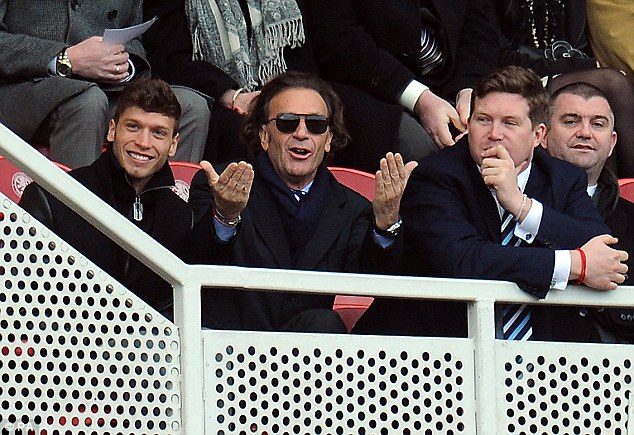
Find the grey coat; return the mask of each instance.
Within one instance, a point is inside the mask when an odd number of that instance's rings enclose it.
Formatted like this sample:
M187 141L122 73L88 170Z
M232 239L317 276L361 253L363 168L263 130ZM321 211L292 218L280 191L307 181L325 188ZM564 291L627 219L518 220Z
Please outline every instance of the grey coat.
M106 28L122 28L141 23L143 16L141 0L0 0L0 121L23 137L30 138L42 122L56 106L91 86L97 86L93 82L70 78L51 76L48 69L50 61L64 48L78 43L93 36L101 36ZM137 68L137 73L149 69L145 56L145 52L139 38L126 43L126 48Z

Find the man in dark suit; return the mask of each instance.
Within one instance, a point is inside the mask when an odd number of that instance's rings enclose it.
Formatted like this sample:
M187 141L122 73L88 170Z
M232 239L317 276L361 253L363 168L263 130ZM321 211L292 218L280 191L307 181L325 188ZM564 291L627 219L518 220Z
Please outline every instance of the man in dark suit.
M545 137L548 96L536 74L520 67L507 67L482 78L474 89L472 113L469 122L469 135L454 146L423 160L415 172L404 197L402 213L407 225L406 251L413 260L411 271L416 274L458 278L477 278L514 281L522 289L540 298L545 297L551 288L564 289L570 279L596 289L612 290L625 280L627 253L609 247L616 243L586 193L586 173L572 165L551 157L538 146ZM380 330L447 335L464 335L466 331L465 307L449 303L408 303L393 312L398 302L380 301L360 327L359 331ZM521 308L523 313L514 317L522 320L522 339L543 339L551 336L553 324L547 319L549 312L542 307L508 306ZM508 239L502 236L502 227L509 228ZM508 338L504 320L504 338L515 339L511 332Z
M634 259L631 255L634 251L634 204L620 197L618 180L605 165L617 142L617 134L614 130L615 118L610 102L599 88L587 83L580 82L567 85L557 90L551 98L548 129L545 145L550 155L569 162L586 171L588 182L587 190L599 212L619 242L619 247L630 254L627 263L630 268ZM590 317L603 342L634 342L634 332L633 309L604 309L602 310L589 310ZM627 278L623 284L632 285L632 278Z
M50 144L50 158L73 168L89 165L100 155L116 97L126 83L149 74L149 65L139 36L123 44L105 44L102 40L103 30L123 28L142 23L142 0L106 0L97 2L74 0L0 0L0 121L27 141ZM209 110L206 98L183 87L174 89L182 106L181 135L182 140L175 159L198 162L201 158L207 134Z
M397 149L407 158L419 158L440 147L450 146L455 142L449 126L463 131L466 127L471 89L476 79L497 65L499 37L492 18L494 13L493 4L490 0L390 0L305 0L307 29L322 77L355 86L377 99L393 104L392 110L384 113L366 115L384 123L386 119L395 119L390 126L399 142ZM410 112L403 115L403 108ZM455 99L456 109L451 105Z
M381 168L376 174L375 200L372 205L361 196L338 183L326 168L324 160L328 152L345 146L347 138L340 101L328 84L312 76L300 73L284 73L269 81L255 100L243 129L244 142L257 154L252 166L243 162L230 164L219 177L208 162L202 162L204 170L196 175L190 193L190 203L198 216L214 215L215 238L226 242L227 265L341 272L395 272L400 264L400 223L399 212L400 200L407 180L416 163L404 164L400 156L389 153L380 163ZM345 332L345 327L338 316L331 310L334 296L225 290L205 291L204 314L205 323L213 328L230 329L319 331Z

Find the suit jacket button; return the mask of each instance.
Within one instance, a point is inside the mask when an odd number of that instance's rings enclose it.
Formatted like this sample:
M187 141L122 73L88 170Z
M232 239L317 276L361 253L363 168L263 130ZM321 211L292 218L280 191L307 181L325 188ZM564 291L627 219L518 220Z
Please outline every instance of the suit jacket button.
M405 57L409 57L411 55L412 51L411 47L404 47L401 52L402 56Z
M117 17L118 13L119 12L115 9L114 9L110 11L107 16L107 19L111 21L115 19Z
M378 76L374 76L370 79L370 83L374 86L377 86L380 82L380 78Z
M588 313L587 309L583 308L581 309L579 309L579 313L580 317L586 317Z

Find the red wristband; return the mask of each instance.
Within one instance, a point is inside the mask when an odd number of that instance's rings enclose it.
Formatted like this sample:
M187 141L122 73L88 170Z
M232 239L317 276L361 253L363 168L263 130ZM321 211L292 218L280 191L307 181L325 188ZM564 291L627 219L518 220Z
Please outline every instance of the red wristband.
M575 280L575 284L580 285L582 285L585 279L586 275L587 260L585 252L580 248L574 249L579 252L581 259L581 269L579 277Z

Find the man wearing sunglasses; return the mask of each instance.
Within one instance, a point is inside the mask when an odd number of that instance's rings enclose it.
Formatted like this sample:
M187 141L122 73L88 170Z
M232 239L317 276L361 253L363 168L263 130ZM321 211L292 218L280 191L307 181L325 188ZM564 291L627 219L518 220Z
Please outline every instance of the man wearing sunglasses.
M227 263L241 266L347 272L398 273L401 246L399 208L402 194L415 162L404 164L400 155L388 154L380 163L381 169L376 173L375 198L373 205L359 195L338 183L326 168L325 157L329 153L345 146L347 139L340 100L326 83L312 76L298 73L286 73L268 81L255 101L243 127L242 138L254 154L253 163L231 163L220 175L206 162L201 163L204 169L195 176L190 193L190 202L198 219L210 214L214 216L215 235L220 246L225 249ZM345 332L345 327L336 313L331 311L334 296L221 290L204 293L203 320L211 328L229 329Z

